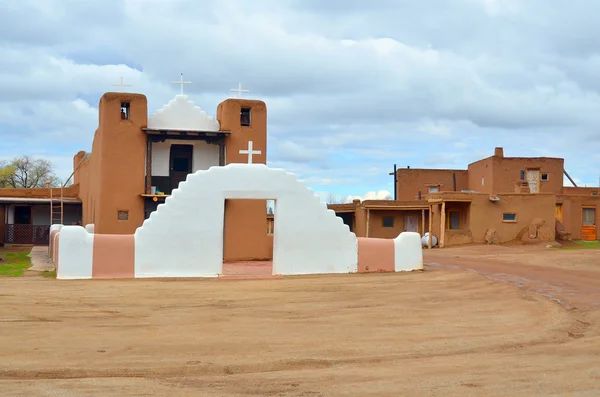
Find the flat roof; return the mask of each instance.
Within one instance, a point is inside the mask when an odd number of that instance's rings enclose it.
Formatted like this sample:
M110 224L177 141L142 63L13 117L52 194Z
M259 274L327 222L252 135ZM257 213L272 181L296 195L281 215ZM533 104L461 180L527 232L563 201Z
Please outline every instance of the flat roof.
M16 204L20 203L35 204L50 204L51 201L56 204L60 204L60 198L55 199L45 198L34 198L12 197L0 197L0 203ZM63 204L81 204L81 200L73 198L63 198Z
M164 129L142 128L142 130L149 135L166 136L184 136L182 137L192 138L196 137L200 138L207 137L212 137L227 136L232 133L229 131L214 131L192 130L168 129Z

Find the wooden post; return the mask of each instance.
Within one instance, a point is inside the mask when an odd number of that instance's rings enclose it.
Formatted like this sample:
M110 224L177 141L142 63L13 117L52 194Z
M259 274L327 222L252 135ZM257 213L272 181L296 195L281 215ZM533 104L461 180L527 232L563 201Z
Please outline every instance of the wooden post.
M218 144L219 146L219 166L225 166L225 144L224 139Z
M428 249L431 249L432 247L432 235L433 217L432 206L430 203L429 208L429 228L428 233L429 231L428 242Z
M151 136L147 136L146 165L145 188L145 194L150 194L151 190L152 156L152 141L150 137Z
M421 216L421 235L424 236L425 232L425 211L423 208Z
M438 243L440 248L444 248L445 232L445 222L446 218L445 207L445 202L442 202L441 206L440 227L440 236L439 241Z
M370 211L371 210L367 209L366 224L366 235L365 237L369 238L370 217Z

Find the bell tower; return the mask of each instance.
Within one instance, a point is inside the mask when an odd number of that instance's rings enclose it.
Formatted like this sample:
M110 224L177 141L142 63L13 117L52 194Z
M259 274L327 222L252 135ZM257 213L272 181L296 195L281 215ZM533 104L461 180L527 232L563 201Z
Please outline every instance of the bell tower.
M90 184L95 185L93 189L94 215L95 232L99 234L131 234L143 222L144 218L142 193L144 193L146 141L146 136L142 129L146 127L148 118L147 101L146 95L121 92L108 92L101 97L99 105L99 126L96 132L92 151L95 175L90 175L91 179Z

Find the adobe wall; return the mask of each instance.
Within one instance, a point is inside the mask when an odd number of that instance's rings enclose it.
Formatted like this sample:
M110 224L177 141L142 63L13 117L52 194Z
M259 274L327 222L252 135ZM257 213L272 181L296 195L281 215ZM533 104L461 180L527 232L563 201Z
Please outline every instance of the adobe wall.
M475 192L492 194L494 190L494 166L495 162L493 156L470 164L468 166L468 190L477 191ZM513 193L514 188L508 191Z
M418 216L418 233L423 234L428 231L428 211L426 211L425 222L425 231L422 230L422 210L370 210L369 221L369 237L374 238L393 239L399 236L404 231L405 225L405 217L408 215ZM383 217L394 217L394 223L393 227L383 227Z
M600 195L600 187L578 187L564 186L562 192L564 195L568 195L587 196Z
M147 126L148 113L146 96L140 94L122 93L105 93L99 102L99 126L94 138L89 169L89 196L87 205L90 209L92 221L98 234L131 234L143 223L144 217L143 195L145 187L146 134L140 129ZM121 102L128 102L130 106L130 116L128 120L121 120ZM128 212L127 220L118 220L118 211Z
M523 180L520 179L520 171L530 168L539 168L541 173L548 173L548 181L540 181L540 193L546 193L561 194L563 190L563 178L564 160L557 158L494 158L494 172L493 193L500 193L515 192L515 185ZM523 181L527 180L526 175Z
M75 171L73 177L73 183L77 185L79 189L79 196L82 202L82 226L93 222L93 221L90 209L90 182L93 178L90 178L90 168L91 156L84 160L86 153L85 151L80 151L73 157L73 166ZM80 168L77 168L78 164ZM82 160L83 162L79 165Z
M562 201L563 213L563 225L566 232L571 233L571 238L575 240L581 239L582 235L581 231L582 227L582 207L596 207L596 226L600 225L600 197L596 196L560 195L558 198L559 202Z
M187 181L154 212L133 235L103 235L91 233L81 226L52 226L51 232L54 236L51 248L52 256L57 266L57 279L90 278L211 277L223 275L223 253L224 199L245 200L272 198L277 200L275 235L273 239L273 274L284 275L341 273L345 274L363 271L409 271L423 268L422 248L419 233L404 233L392 240L380 241L369 239L361 241L361 253L357 238L339 218L321 202L317 196L293 175L281 170L268 169L265 165L230 164L224 167L216 167L190 175Z
M496 202L489 201L489 195L472 194L472 199L470 211L470 227L474 243L484 243L487 229L495 229L501 244L516 239L520 232L531 224L533 220L537 218L542 219L551 231L549 241L555 240L555 212L556 196L551 194L505 194L499 195L500 200ZM503 213L516 213L517 218L516 222L503 222Z
M453 173L456 175L456 191L460 191L468 188L468 170L423 169L403 168L397 170L397 199L400 201L409 201L418 199L418 192L421 191L421 196L424 200L425 195L429 194L429 184L434 185L440 185L440 191L454 191Z

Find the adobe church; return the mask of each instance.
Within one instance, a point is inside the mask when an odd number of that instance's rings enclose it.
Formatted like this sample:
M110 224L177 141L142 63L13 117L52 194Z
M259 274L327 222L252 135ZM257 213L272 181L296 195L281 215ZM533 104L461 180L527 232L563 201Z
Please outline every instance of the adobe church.
M227 99L218 105L216 120L195 104L183 92L149 117L146 95L112 92L102 95L99 104L99 124L94 136L91 153L79 152L74 158L74 185L79 186L79 195L82 205L82 225L93 225L95 234L132 234L190 173L233 163L266 163L267 145L267 112L265 103L257 100L239 99ZM224 247L226 260L257 259L269 259L270 255L266 221L266 200L226 200L225 228L230 230ZM235 231L244 229L244 234L237 235ZM238 228L234 225L243 224L243 228Z

